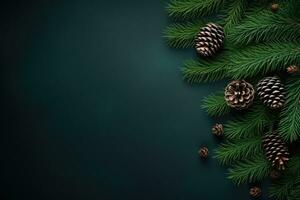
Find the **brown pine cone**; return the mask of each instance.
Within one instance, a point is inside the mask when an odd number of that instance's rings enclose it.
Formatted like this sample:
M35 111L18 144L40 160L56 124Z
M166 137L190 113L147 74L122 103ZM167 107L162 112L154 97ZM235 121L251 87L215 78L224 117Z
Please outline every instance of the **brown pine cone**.
M266 77L259 81L257 85L257 90L258 96L265 105L271 109L278 109L283 107L285 102L285 95L286 97L285 89L284 85L279 77L275 76L271 76L273 77Z
M275 169L271 171L269 176L270 176L271 179L275 180L281 177L281 172L277 170L276 171Z
M223 125L221 124L217 124L219 123L215 124L212 128L212 133L217 136L219 136L217 137L223 136L224 132Z
M285 168L285 166L289 159L289 152L287 147L285 143L282 139L280 135L275 131L272 132L263 136L263 146L267 159L271 162L273 167L276 167L277 170L284 170Z
M199 154L201 158L207 158L209 153L208 148L204 147L201 147L198 152L198 154Z
M202 27L197 35L195 39L195 47L198 54L205 57L211 56L215 54L222 46L223 45L225 36L224 31L222 27L216 24L212 23L209 23L205 25L207 26Z
M286 68L288 69L286 69L289 74L291 74L295 73L299 71L299 69L296 65L292 65L288 67Z
M278 11L280 7L279 4L275 3L274 2L271 6L271 10L274 12Z
M260 197L262 192L260 188L258 187L253 187L251 188L250 188L249 192L250 196L256 198Z
M229 83L225 89L225 99L228 105L238 110L246 109L247 108L253 103L255 91L252 85L249 83L243 80L237 80L230 83Z

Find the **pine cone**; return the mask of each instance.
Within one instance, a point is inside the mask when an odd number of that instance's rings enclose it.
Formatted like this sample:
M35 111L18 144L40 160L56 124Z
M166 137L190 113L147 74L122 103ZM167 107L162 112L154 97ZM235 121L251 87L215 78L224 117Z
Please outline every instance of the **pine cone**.
M290 159L288 158L289 154L288 149L286 145L283 141L281 137L274 131L271 133L267 134L263 136L263 147L265 151L267 158L272 164L272 166L277 168L277 170L284 170L285 168L285 166L286 162Z
M284 105L285 99L285 91L284 86L281 82L281 81L278 77L274 76L275 77L267 77L258 82L257 89L258 95L265 105L272 109L275 109L280 108Z
M199 151L198 150L198 154L199 154L201 158L207 158L209 153L208 148L204 147L201 147Z
M274 2L271 6L271 10L274 12L278 11L280 7L279 4L275 3Z
M296 65L292 65L288 67L287 68L287 72L291 74L295 73L299 71L299 69Z
M228 105L238 110L240 110L248 108L253 102L255 92L253 86L249 83L243 80L235 80L237 81L232 81L232 82L228 84L225 90L225 99Z
M214 55L222 46L223 45L225 36L224 31L222 27L218 25L213 23L208 23L205 27L201 28L195 39L195 44L197 52L201 55L206 57Z
M270 176L271 179L275 180L281 177L281 172L275 169L271 171L269 176Z
M250 193L251 197L257 198L260 197L262 192L260 188L258 187L252 187L251 189L250 187L249 195Z
M219 123L215 124L212 128L212 133L217 136L219 136L217 137L223 136L224 133L223 126L222 124L217 124Z

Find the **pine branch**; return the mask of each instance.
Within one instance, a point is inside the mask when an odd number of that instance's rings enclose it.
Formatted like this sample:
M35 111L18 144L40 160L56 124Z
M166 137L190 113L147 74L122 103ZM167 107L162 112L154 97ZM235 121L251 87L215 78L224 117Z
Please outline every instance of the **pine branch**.
M226 138L230 139L234 139L237 140L243 138L247 138L260 135L264 132L264 128L271 125L270 122L270 117L268 114L268 112L263 105L257 104L254 105L254 106L250 108L248 112L243 116L234 120L230 121L224 125L224 131Z
M247 0L232 0L230 3L229 8L225 11L227 11L227 15L225 19L225 26L224 28L226 33L230 31L234 25L238 24L244 15L246 8L247 8L248 2Z
M282 119L279 124L279 132L283 138L287 141L292 142L297 140L300 136L300 77L293 77L295 78L290 78L286 85L287 97L286 103L284 108L282 111L281 115L281 119Z
M225 59L221 60L223 61L207 61L203 60L195 61L193 60L186 62L184 67L182 70L184 79L188 82L191 83L198 83L214 81L220 80L225 78L227 69L226 67L226 63L224 63Z
M250 183L263 180L269 173L271 168L269 163L266 159L264 154L261 153L251 159L239 162L230 169L229 170L229 174L228 178L238 185L244 183L250 182Z
M176 19L182 19L180 20L198 18L203 16L207 16L212 14L219 10L224 4L225 0L171 0L170 4L167 7L167 11L170 17L172 17Z
M299 177L299 182L293 186L293 189L288 197L288 200L299 200L300 198L300 179Z
M269 195L271 197L276 197L276 199L281 200L285 200L288 195L290 194L292 189L294 190L294 186L299 180L300 182L300 173L299 169L300 165L300 157L292 157L288 163L288 166L285 173L283 178L278 181L273 183L270 188Z
M210 95L203 100L203 103L202 108L205 109L210 116L217 117L224 115L230 112L230 108L227 104L224 98L224 93L222 92L218 92L218 93Z
M185 24L177 23L171 24L173 25L168 26L164 32L164 37L166 38L167 42L171 47L176 48L183 48L192 47L194 44L194 40L201 27L205 25L205 21L199 21L195 22L188 22Z
M266 10L259 13L255 12L246 19L243 23L232 29L228 37L230 41L234 42L236 44L242 45L246 45L255 42L253 43L276 41L300 41L300 23L294 19L293 19L286 15L282 14L275 14L269 10Z
M274 43L269 45L258 45L246 48L247 49L239 50L235 53L234 53L230 59L232 63L232 65L228 71L228 76L230 76L234 79L241 79L257 77L261 77L266 74L282 70L287 66L294 64L300 64L300 44L294 43Z
M262 152L261 145L261 136L255 137L242 140L237 140L232 142L228 142L221 144L219 148L216 150L216 154L215 158L219 160L221 164L226 165L231 164L243 158L248 158L246 157L251 156L259 153Z
M288 195L290 194L290 190L292 189L294 185L296 180L295 181L295 176L294 176L288 175L290 176L285 176L284 179L280 180L280 182L276 182L276 184L271 185L269 193L270 198L271 197L276 197L276 199L281 200L285 200ZM300 180L300 177L298 177L296 178Z

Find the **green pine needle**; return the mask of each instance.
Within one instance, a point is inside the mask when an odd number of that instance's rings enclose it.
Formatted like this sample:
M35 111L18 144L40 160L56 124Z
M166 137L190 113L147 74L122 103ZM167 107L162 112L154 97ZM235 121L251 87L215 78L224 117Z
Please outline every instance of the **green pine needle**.
M229 36L229 40L236 44L245 45L249 44L253 42L255 43L271 41L295 41L300 40L300 22L293 19L286 15L281 14L275 14L269 10L265 10L257 13L255 12L251 15L239 25L231 30Z
M237 119L229 121L230 122L225 123L224 128L224 133L226 137L226 138L231 139L237 140L239 139L262 135L264 128L271 125L270 122L270 117L268 113L268 112L263 105L262 105L257 104L252 107L249 110L246 114L241 117L238 117Z
M280 180L280 182L276 182L276 184L272 184L270 188L269 195L270 197L274 197L279 200L286 200L286 197L290 194L291 190L292 189L294 185L296 180L295 181L295 176L291 175L287 176L285 176L284 179ZM300 180L300 177L298 177L296 178Z
M182 19L180 20L198 18L203 16L207 16L212 14L219 10L224 4L225 0L171 0L171 1L167 7L167 11L170 17L177 19Z
M288 167L284 173L284 177L278 181L274 182L271 186L270 188L269 195L270 197L274 197L279 200L285 200L289 195L293 196L296 194L290 194L296 191L295 188L295 184L298 184L300 180L300 170L299 172L300 166L300 157L298 156L296 157L292 157L288 163Z
M237 140L230 142L229 141L220 145L216 151L216 156L214 157L219 160L221 164L226 165L231 164L243 158L243 159L248 157L259 153L262 151L261 146L261 136L256 136L256 137L244 139L242 140Z
M293 187L293 190L291 192L288 197L288 200L299 200L300 198L300 177L298 181Z
M182 70L184 79L188 82L191 83L198 83L215 81L223 79L226 77L226 73L227 69L226 67L226 63L218 61L205 61L203 60L199 61L191 60L186 62L184 67Z
M166 38L167 42L171 47L176 48L183 48L192 47L194 44L194 40L196 35L199 31L202 26L205 25L205 21L199 21L195 22L188 22L185 24L177 23L171 24L173 25L168 26L164 32L164 37Z
M253 159L249 159L242 161L240 161L231 168L229 170L229 174L228 178L238 185L249 182L252 183L254 182L263 180L269 174L270 170L271 169L270 164L266 159L264 154L260 153L252 158Z
M203 100L203 103L202 108L205 109L210 116L217 117L222 116L230 112L230 108L227 104L224 98L224 93L222 92L221 92L214 94L210 95Z
M230 76L234 79L243 79L248 78L261 77L269 73L276 72L284 69L284 71L287 66L300 63L300 44L294 43L274 43L267 45L265 44L248 47L242 50L238 50L234 53L230 59L232 63L232 67L228 71L228 76Z
M283 138L287 141L291 142L295 141L300 138L300 77L294 77L289 79L286 85L287 94L287 98L285 106L281 114L281 119L282 119L279 124L279 132Z
M226 11L227 11L227 15L225 19L225 24L226 24L224 28L226 33L234 27L234 25L238 24L244 15L248 4L248 1L246 0L232 0Z

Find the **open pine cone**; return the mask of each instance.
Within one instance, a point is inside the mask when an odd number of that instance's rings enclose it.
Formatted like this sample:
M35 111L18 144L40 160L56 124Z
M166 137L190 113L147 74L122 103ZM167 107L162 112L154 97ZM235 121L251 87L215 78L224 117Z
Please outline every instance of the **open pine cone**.
M199 156L202 158L207 158L209 153L209 151L207 147L201 147L198 152Z
M235 80L237 81L232 81L232 82L228 84L225 90L225 99L228 105L238 110L246 109L247 108L253 103L255 91L252 85L249 83L243 80Z
M217 124L219 123L215 124L212 128L212 133L216 136L221 137L219 136L223 136L224 132L224 129L222 124Z
M291 74L295 73L299 71L299 69L296 65L292 65L288 67L286 68L288 69L286 69L289 74Z
M276 131L272 131L274 132L264 135L263 140L263 147L265 151L267 158L272 164L272 166L277 168L279 170L284 170L286 162L289 160L289 154L288 149L286 145L280 136L281 135L278 135Z
M222 27L218 25L213 23L208 23L205 27L201 28L195 39L195 44L198 55L199 54L206 57L214 55L221 47L223 45L225 36L224 31Z
M260 197L262 192L261 189L262 188L256 187L252 187L251 189L250 187L249 194L252 196L250 197L256 198Z

